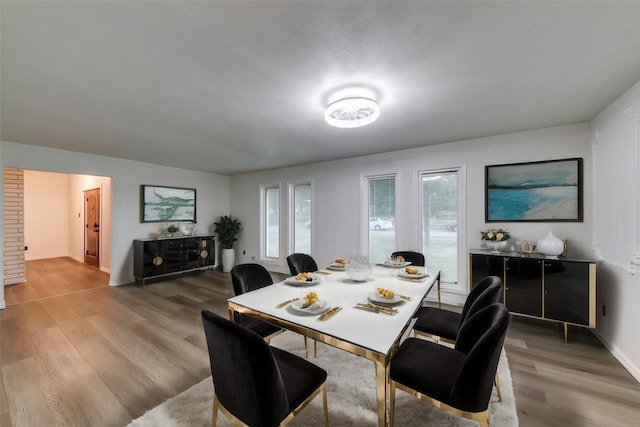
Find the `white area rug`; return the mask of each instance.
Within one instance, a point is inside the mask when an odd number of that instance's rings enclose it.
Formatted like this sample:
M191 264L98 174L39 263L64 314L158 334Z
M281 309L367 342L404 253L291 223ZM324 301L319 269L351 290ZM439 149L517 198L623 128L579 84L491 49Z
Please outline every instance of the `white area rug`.
M328 371L328 396L329 418L330 426L377 426L375 387L375 374L373 362L323 344L318 344L318 357L310 360ZM130 423L128 427L161 427L210 426L212 413L213 391L213 383L210 377L161 404ZM407 427L431 425L456 427L477 426L478 423L456 417L429 405L401 391L397 391L395 422L397 426ZM495 387L490 405L490 425L494 427L511 427L518 426L517 416L511 376L506 356L503 350L498 369L503 401L498 401ZM294 426L323 426L322 397L317 396L289 425ZM300 335L286 332L275 337L270 344L303 357L305 353L303 339ZM219 413L218 426L231 426L224 415Z

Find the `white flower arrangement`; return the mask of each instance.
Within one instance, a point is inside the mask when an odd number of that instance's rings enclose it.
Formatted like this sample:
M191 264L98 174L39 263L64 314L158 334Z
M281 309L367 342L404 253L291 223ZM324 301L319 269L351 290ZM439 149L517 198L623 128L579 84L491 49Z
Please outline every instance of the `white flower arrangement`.
M511 236L509 232L505 230L501 229L490 229L481 233L482 235L482 240L495 241L507 241Z

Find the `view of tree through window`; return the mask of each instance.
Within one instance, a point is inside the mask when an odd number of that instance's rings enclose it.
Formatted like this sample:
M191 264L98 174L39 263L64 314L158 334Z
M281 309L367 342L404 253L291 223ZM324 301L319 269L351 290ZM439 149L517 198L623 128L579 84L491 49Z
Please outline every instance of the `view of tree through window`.
M395 221L396 209L395 186L395 177L368 178L368 199L369 258L370 262L380 262L389 256L395 249Z
M265 256L268 258L279 258L279 227L280 221L279 217L280 203L280 190L277 186L271 188L265 188L265 195L264 199L265 203L264 211L265 215L264 222L264 226Z
M457 233L458 229L457 202L458 197L457 172L452 172L425 173L421 175L422 189L422 219L423 241L423 252L426 258L428 268L439 269L445 282L456 283L458 268L457 256L458 238Z
M298 184L293 186L293 199L294 233L293 238L294 252L301 253L311 254L311 184Z

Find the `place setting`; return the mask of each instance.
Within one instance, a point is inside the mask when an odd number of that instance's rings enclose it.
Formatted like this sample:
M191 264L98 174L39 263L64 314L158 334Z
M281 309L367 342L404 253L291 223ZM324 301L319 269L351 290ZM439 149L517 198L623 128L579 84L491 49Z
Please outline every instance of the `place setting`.
M412 298L408 296L399 294L391 290L379 287L367 296L367 302L363 303L357 303L355 307L366 310L387 314L394 314L398 313L398 309L394 308L401 305L406 301L410 301Z
M300 316L318 316L318 320L326 320L341 310L343 308L338 306L332 308L328 301L319 298L318 294L314 291L306 293L302 298L294 298L284 301L275 307L280 308L287 307L287 310L292 314Z
M382 262L377 264L379 265L390 268L402 268L411 265L411 262L404 260L406 259L402 256L399 255L394 257L390 257L386 259Z
M425 267L421 267L407 266L402 270L397 272L397 275L401 280L413 282L422 282L429 277L429 275Z
M327 270L341 271L345 271L347 266L347 262L345 259L341 258L336 258L332 263L326 266Z
M319 284L323 278L321 276L315 273L301 273L299 274L285 279L284 283L293 286L301 287L308 286L313 286Z

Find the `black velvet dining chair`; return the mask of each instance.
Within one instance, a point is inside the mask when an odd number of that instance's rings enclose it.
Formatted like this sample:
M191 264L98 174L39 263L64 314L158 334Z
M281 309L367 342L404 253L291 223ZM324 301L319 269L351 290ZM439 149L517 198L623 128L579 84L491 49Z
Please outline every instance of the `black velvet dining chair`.
M301 253L293 253L287 257L287 263L289 267L291 275L294 276L301 273L318 271L317 263L315 261L310 255Z
M402 256L407 262L411 262L411 265L416 266L420 266L424 267L426 264L425 256L422 253L413 251L396 251L391 254L391 257L394 258L398 256Z
M204 309L201 313L209 355L214 391L212 425L216 426L218 411L222 412L237 426L266 427L285 426L310 402L322 392L324 413L324 425L328 427L327 388L326 383L327 371L289 352L270 346L257 333Z
M455 342L460 329L466 318L485 307L500 301L502 293L502 280L496 276L487 276L477 282L470 291L465 301L462 312L458 313L453 311L435 307L430 307L424 306L419 308L416 314L417 319L414 325L414 335L425 335L437 341L444 341L450 343Z
M273 284L273 280L270 273L262 265L254 263L245 263L233 267L231 271L231 277L235 295L243 294ZM252 316L248 316L234 311L234 321L252 330L260 335L268 342L275 336L284 330L277 326L256 318ZM307 337L303 335L305 348L308 358L308 348ZM314 339L314 357L317 356L317 343Z
M454 349L434 342L418 338L409 338L403 342L391 360L389 372L390 410L390 427L394 425L396 389L400 389L455 415L478 421L483 426L489 426L489 404L500 355L510 320L508 311L502 303L496 303L479 311L465 321L460 330Z
M460 329L467 318L484 308L500 301L502 293L502 280L496 276L487 276L476 283L471 290L467 297L461 313L435 307L420 307L416 313L417 319L414 325L414 335L423 335L432 339L437 342L441 341L452 344L455 343ZM495 380L495 384L499 400L502 401L502 396L499 378L496 374Z
M235 295L243 294L273 284L273 280L269 272L261 265L253 263L247 263L234 266L231 271L231 277ZM238 312L234 312L234 321L255 332L269 342L272 337L283 331L280 327L271 324L251 316L248 316Z

